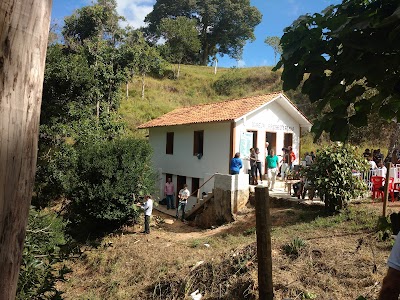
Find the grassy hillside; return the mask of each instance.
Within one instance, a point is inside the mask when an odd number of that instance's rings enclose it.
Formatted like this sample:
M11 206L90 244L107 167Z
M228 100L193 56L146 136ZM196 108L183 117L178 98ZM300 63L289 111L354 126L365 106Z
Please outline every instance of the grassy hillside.
M213 67L196 66L182 65L179 79L173 79L172 66L161 78L147 77L145 81L145 98L141 99L141 80L135 77L129 86L129 98L122 101L120 109L121 114L127 122L129 128L132 132L136 132L136 126L144 122L157 117L178 107L194 105L204 103L214 102L241 97L261 94L281 90L280 72L272 72L270 67L244 68L219 68L216 75ZM136 134L143 135L143 131L134 133Z
M173 72L174 66L170 66L163 75L158 77L148 76L145 80L145 98L141 99L141 79L135 76L129 86L129 96L122 101L119 111L133 135L141 137L147 135L147 130L136 130L137 126L166 113L178 107L188 106L268 93L282 90L281 71L273 72L270 67L236 68L219 68L214 75L214 67L182 65L179 79L174 79ZM355 128L353 134L353 144L358 144L360 155L366 147L372 149L381 148L386 154L389 135L384 136L371 130L372 125L363 129ZM286 94L311 121L317 117L318 112L305 95L301 94L300 88L295 91L288 91ZM327 136L316 144L312 143L313 138L310 134L302 137L301 157L307 151L315 150L328 141ZM126 87L123 87L123 93L126 94Z

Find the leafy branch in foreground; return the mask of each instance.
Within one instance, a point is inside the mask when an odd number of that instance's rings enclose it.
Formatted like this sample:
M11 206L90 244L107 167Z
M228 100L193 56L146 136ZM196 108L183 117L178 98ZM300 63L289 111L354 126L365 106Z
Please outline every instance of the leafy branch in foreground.
M285 66L282 75L284 90L295 89L305 80L302 90L324 115L314 123L313 130L318 138L323 131L329 132L332 140L344 141L348 138L349 126L353 125L359 127L367 125L368 121L367 116L373 112L379 112L380 117L389 120L400 117L400 81L399 77L400 63L400 17L399 19L400 3L396 0L343 0L342 4L327 7L322 13L301 16L291 26L287 27L281 41L283 53L275 69Z

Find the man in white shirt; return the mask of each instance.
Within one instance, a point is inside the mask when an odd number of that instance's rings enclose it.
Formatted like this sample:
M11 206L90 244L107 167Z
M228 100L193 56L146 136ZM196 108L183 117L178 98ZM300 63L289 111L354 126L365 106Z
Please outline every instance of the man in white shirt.
M145 197L145 201L142 206L139 203L139 205L144 211L145 215L145 219L144 226L145 228L143 232L141 233L150 234L150 218L152 214L153 206L153 200L152 200L150 195L146 195Z
M182 210L182 213L181 220L184 221L185 215L185 209L187 202L188 197L189 199L190 193L190 192L187 187L187 184L184 184L183 189L180 190L178 196L179 200L179 204L177 209L176 216L177 220L179 217L179 210Z
M398 234L390 255L388 261L388 270L386 275L383 281L381 291L380 290L379 300L397 300L400 294L400 235Z

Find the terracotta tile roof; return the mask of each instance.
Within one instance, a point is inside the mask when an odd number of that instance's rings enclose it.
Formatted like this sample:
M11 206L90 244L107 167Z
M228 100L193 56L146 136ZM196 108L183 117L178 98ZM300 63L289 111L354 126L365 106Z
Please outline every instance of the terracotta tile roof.
M276 92L268 94L220 102L193 106L180 108L174 110L157 118L138 126L139 129L167 126L201 123L228 121L234 120L273 100L281 94L280 92Z

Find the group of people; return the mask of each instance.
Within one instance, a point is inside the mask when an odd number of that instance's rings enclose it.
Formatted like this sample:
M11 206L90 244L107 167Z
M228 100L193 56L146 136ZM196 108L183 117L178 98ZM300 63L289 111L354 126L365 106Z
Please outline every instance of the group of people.
M145 202L136 204L144 211L144 230L142 233L146 234L150 234L150 220L152 213L154 201L149 194L144 197ZM188 199L191 195L189 190L187 184L184 184L182 189L179 191L178 196L179 201L176 212L176 218L179 219L179 214L181 210L181 220L184 221L185 217L185 210L187 203ZM171 178L167 178L167 181L164 188L164 192L166 197L167 205L167 209L175 209L175 205L174 196L175 194L174 189L174 185L172 182Z
M176 218L179 219L179 212L182 211L181 218L183 222L185 218L185 209L187 204L188 198L189 198L191 194L188 188L187 184L184 184L182 189L179 190L178 197L179 201L176 212ZM175 188L171 178L169 177L168 176L164 189L164 193L166 197L167 210L171 209L175 209L175 202L174 198L175 194Z
M280 175L283 181L287 173L287 172L293 168L293 163L296 159L296 156L291 146L282 149L281 161L273 148L268 152L268 141L266 147L267 155L265 159L265 173L268 179L268 186L270 191L273 191L275 185L276 177ZM260 152L259 148L251 148L249 157L250 163L250 184L254 185L258 184L258 178L260 178L260 182L263 183L263 176L262 167L264 159L260 156ZM233 175L239 174L240 170L243 166L243 163L240 157L240 153L238 151L230 161L230 174ZM315 157L307 153L306 159L310 165Z

